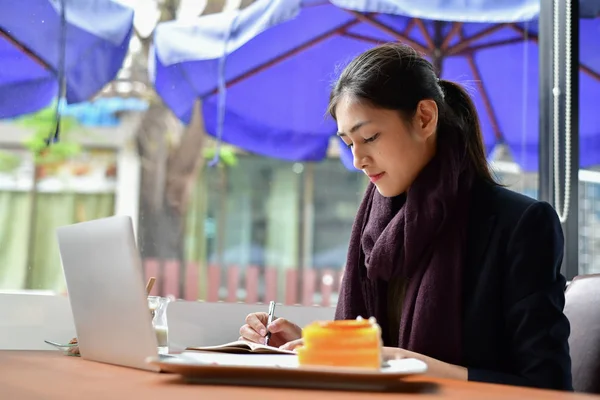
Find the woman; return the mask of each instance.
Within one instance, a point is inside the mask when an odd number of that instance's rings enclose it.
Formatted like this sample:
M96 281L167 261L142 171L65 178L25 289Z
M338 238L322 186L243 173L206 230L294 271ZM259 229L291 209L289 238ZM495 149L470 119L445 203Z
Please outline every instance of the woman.
M431 375L449 378L568 390L572 389L568 340L571 326L563 313L565 280L560 273L564 239L558 218L551 206L505 189L495 182L488 169L477 112L467 93L457 84L437 78L431 64L410 48L399 44L387 44L370 50L359 56L346 67L331 93L329 111L337 123L340 137L352 150L355 166L369 176L371 182L358 211L351 235L345 272L335 316L337 320L374 316L380 324L386 356L408 356L427 361ZM277 319L266 328L266 313L248 315L240 334L244 340L263 342L268 329L271 333L270 344L290 349L301 343L301 328L284 319Z

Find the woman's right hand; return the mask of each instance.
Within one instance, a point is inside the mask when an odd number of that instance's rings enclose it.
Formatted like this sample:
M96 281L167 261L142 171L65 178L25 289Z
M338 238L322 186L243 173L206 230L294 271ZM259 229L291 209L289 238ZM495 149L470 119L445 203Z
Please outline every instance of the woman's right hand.
M240 329L240 340L244 340L265 345L266 336L267 332L272 333L268 344L269 346L278 347L282 346L289 342L302 338L302 329L297 325L283 318L276 318L267 327L268 318L268 314L263 312L249 314L246 318L245 323Z

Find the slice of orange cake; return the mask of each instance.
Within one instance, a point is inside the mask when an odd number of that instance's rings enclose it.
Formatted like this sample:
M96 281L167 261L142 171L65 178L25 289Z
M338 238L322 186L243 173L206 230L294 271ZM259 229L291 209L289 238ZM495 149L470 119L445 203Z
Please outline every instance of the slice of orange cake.
M345 320L314 322L303 329L303 346L297 349L299 365L354 367L377 369L381 368L382 352L381 330L374 317L367 320L359 317L355 320Z

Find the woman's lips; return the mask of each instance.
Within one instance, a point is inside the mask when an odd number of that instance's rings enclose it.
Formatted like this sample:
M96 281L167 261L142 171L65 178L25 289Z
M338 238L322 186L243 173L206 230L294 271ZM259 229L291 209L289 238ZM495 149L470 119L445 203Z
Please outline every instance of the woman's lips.
M381 173L373 175L368 175L371 182L374 183L382 178L385 173L386 172L381 172Z

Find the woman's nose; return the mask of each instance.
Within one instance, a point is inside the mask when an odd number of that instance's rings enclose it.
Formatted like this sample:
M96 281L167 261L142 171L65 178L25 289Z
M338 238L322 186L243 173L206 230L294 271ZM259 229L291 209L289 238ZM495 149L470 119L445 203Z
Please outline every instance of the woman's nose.
M364 170L368 165L368 159L367 155L360 151L355 148L354 147L352 151L353 153L353 163L354 167L360 170Z

